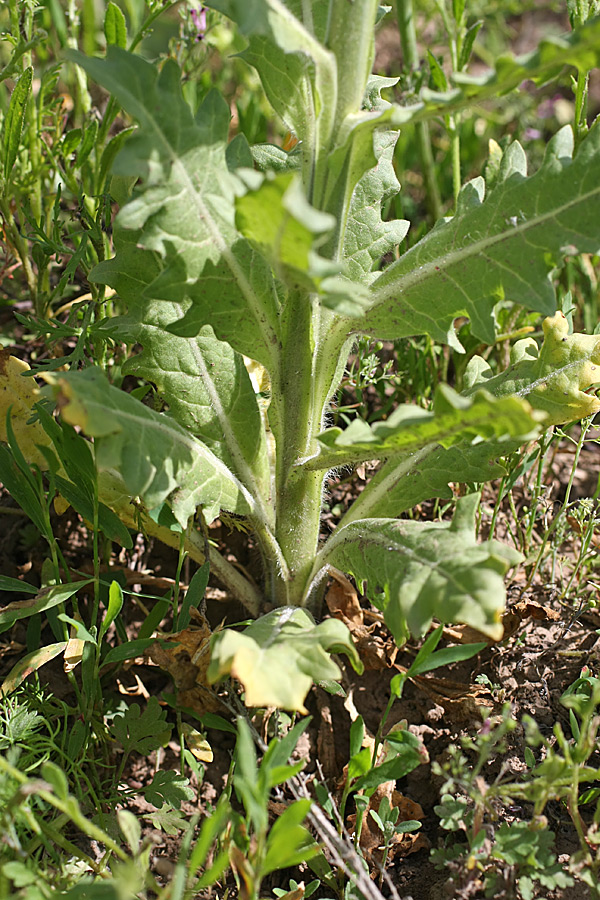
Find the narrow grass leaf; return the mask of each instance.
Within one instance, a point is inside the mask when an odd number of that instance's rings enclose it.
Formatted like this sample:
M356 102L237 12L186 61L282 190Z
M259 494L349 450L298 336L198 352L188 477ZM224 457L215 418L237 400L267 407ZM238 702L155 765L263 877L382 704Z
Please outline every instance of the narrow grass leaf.
M190 610L193 608L198 608L204 597L207 586L210 572L210 565L208 559L194 574L191 580L180 610L177 623L177 629L180 630L186 629L190 621Z
M146 639L137 639L110 649L102 661L102 665L112 664L130 659L141 655L150 646L154 643L154 639L150 638Z
M5 591L30 593L37 594L38 588L21 581L0 574L0 590Z
M0 695L6 695L13 691L24 681L27 676L36 671L43 665L56 657L64 651L67 645L67 641L63 641L54 644L48 645L25 656L12 668L0 687Z
M46 610L64 602L82 588L91 583L93 579L89 578L80 581L54 586L40 591L35 597L21 601L15 601L0 609L0 625L11 624L18 620Z

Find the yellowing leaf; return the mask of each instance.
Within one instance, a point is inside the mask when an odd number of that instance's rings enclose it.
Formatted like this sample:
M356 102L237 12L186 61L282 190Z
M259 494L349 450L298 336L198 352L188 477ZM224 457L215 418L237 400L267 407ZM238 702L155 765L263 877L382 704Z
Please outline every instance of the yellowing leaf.
M209 681L214 682L226 675L232 675L244 685L246 706L261 707L275 707L306 712L304 701L313 682L337 680L341 677L340 669L329 653L345 653L356 671L362 672L363 667L346 626L336 619L328 619L316 625L309 614L302 608L282 607L271 612L252 623L242 632L226 629L213 636L210 664L207 675Z
M84 641L73 636L71 636L66 646L63 658L64 660L63 666L65 673L69 673L75 669L82 659L85 641Z
M208 763L213 762L213 752L208 741L197 729L187 723L182 723L182 730L185 736L187 747L191 752L195 758L201 762Z
M35 445L49 446L51 441L39 422L27 424L33 412L34 404L40 399L38 386L32 377L24 377L24 373L31 370L27 363L11 355L5 350L0 350L0 441L7 442L6 425L7 412L11 408L11 422L18 445L28 462L36 464L42 469L47 469L46 460Z
M43 665L59 655L67 647L67 642L63 641L58 643L52 644L32 652L21 659L11 670L0 687L0 696L5 695L15 690L24 680L28 675L37 670Z
M513 347L510 367L504 372L493 377L490 368L479 356L474 358L467 369L466 378L468 385L473 391L482 387L497 397L514 394L525 399L536 409L544 411L548 416L546 425L559 425L592 415L600 411L600 400L594 392L587 393L594 386L600 384L600 335L568 334L568 323L562 312L557 312L554 316L548 317L543 322L544 341L540 349L531 337L520 341Z

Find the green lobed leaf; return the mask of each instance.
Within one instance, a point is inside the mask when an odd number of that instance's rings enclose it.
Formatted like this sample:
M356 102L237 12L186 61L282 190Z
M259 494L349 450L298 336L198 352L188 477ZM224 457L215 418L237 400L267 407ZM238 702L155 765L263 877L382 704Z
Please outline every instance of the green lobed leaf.
M182 94L180 70L171 59L159 70L141 58L110 44L105 60L87 58L73 50L68 55L113 94L120 104L138 123L139 129L126 140L113 165L115 175L141 177L142 184L118 214L115 231L116 258L96 265L90 279L113 286L125 301L148 302L159 300L178 303L185 313L183 320L169 326L173 332L186 337L196 336L204 325L211 324L218 338L269 367L272 363L271 353L278 340L279 290L265 261L234 228L234 198L245 190L242 183L227 167L226 151L230 114L228 106L215 90L207 95L194 118Z
M465 374L466 396L473 395L482 388L497 398L512 397L526 399L530 405L546 415L546 424L563 424L595 413L600 407L600 401L590 389L600 381L600 337L593 335L569 334L566 320L560 311L543 322L544 339L541 349L531 338L518 342L512 347L510 365L505 372L493 375L487 363L479 357L472 358ZM453 482L480 483L504 476L506 470L495 461L500 457L507 456L523 444L514 432L514 438L497 439L491 436L485 441L473 444L461 443L446 449L441 446L425 447L407 457L390 458L373 477L344 518L344 523L360 518L375 516L397 516L421 501L436 496L447 498L453 496L448 484Z
M565 66L572 66L583 72L596 68L600 63L600 17L596 17L575 31L560 35L551 35L542 39L536 49L518 57L509 53L500 55L495 62L495 67L479 75L473 75L466 72L455 72L450 75L451 86L446 90L432 90L427 87L422 88L418 102L405 106L388 103L381 116L380 125L388 122L395 127L405 127L408 123L427 120L469 108L484 101L503 96L516 89L524 82L531 81L542 84L555 78Z
M187 821L182 812L166 805L152 811L145 816L151 823L153 827L159 831L163 831L170 836L176 835L188 825Z
M366 283L372 281L383 257L394 249L405 237L409 227L408 220L395 220L387 221L382 218L382 204L400 192L400 184L396 177L393 165L394 150L399 135L394 132L376 132L373 138L374 149L377 165L362 176L353 192L344 238L343 255L350 278ZM396 79L381 79L388 82Z
M420 333L455 343L453 324L455 316L468 315L474 335L491 344L494 338L493 306L504 297L548 315L555 311L555 295L549 272L552 262L568 252L596 252L600 244L600 219L596 213L600 196L600 125L593 128L572 159L573 137L568 125L550 140L541 169L527 179L525 156L518 142L510 145L504 156L497 183L486 200L483 179L478 178L463 187L453 219L444 220L374 281L371 289L372 305L362 320L348 320L352 330L390 339Z
M236 202L236 224L242 234L255 244L270 262L278 278L293 291L300 291L306 296L318 292L323 305L341 314L353 316L363 312L368 303L368 297L360 282L350 280L341 264L319 255L320 248L336 225L335 217L312 207L305 198L299 174L289 172L265 178L256 190L250 190ZM257 179L252 177L247 180L251 187Z
M167 804L179 811L182 801L192 801L195 797L195 792L189 786L189 779L184 777L179 773L173 770L165 771L158 770L154 775L151 783L143 788L142 792L146 801L158 809Z
M59 377L47 376L59 393L62 415L66 422L80 427L84 433L95 438L96 460L99 469L115 469L120 473L132 496L140 496L147 508L152 509L167 500L179 524L184 528L200 504L209 522L223 509L245 515L254 512L254 502L244 487L218 458L206 447L165 414L155 412L130 395L111 386L102 372L94 367L83 371L67 373Z
M364 420L357 418L344 430L336 427L328 429L317 437L320 446L318 455L303 463L309 469L323 469L413 453L433 443L447 448L459 443L471 443L480 439L500 441L517 439L521 442L532 439L539 431L538 421L545 419L541 413L533 413L528 403L512 396L504 396L501 401L485 391L478 391L470 398L463 397L447 385L438 385L432 410L428 411L416 406L402 405L386 419L371 426Z
M2 131L2 166L4 179L8 180L13 168L19 150L24 123L27 104L31 90L33 78L33 69L30 65L23 72L17 81L12 92Z
M211 660L207 677L212 684L227 674L237 678L245 688L245 702L247 706L276 707L305 712L304 701L313 682L328 679L339 680L341 674L338 665L330 658L329 653L345 653L357 671L362 671L362 665L347 628L337 619L328 619L316 625L308 612L300 608L284 607L272 611L254 622L242 632L226 629L213 635L211 643Z
M334 217L311 207L305 198L299 176L293 173L285 173L269 178L265 178L257 189L250 191L238 200L236 206L236 225L242 234L257 245L274 267L279 278L290 282L293 287L300 285L309 292L318 289L318 276L316 248L336 225Z
M467 624L495 639L502 637L501 615L505 602L504 576L509 567L521 561L522 557L517 551L496 541L475 543L475 516L479 495L473 494L459 499L452 523L424 523L410 520L362 519L338 528L319 555L319 564L332 566L350 574L360 583L368 582L368 593L385 592L384 618L398 644L404 643L410 633L419 637L426 632L434 617L443 623L456 622Z
M166 721L166 710L162 710L156 697L151 696L143 713L138 704L134 703L122 714L115 717L110 727L112 734L121 744L125 753L128 754L133 750L145 756L168 743L172 728Z

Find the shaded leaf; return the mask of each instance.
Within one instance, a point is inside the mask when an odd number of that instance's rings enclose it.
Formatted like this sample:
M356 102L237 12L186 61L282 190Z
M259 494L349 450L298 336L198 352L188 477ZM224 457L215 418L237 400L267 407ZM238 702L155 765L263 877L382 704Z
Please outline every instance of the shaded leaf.
M148 654L154 662L169 673L177 689L177 701L179 706L188 708L199 716L222 711L222 705L209 686L207 673L211 659L210 648L211 629L207 619L192 607L191 612L193 624L177 632L164 636L160 640L154 641Z
M142 655L146 649L154 643L154 639L150 638L142 638L129 641L118 646L110 649L107 654L103 657L102 664L106 665L124 661Z
M66 584L62 584L43 589L32 598L20 601L15 601L5 606L0 608L0 625L11 624L19 619L36 614L63 603L79 590L92 582L93 578L89 578Z
M31 585L25 582L2 575L0 575L0 590L5 591L29 593L37 594L38 588Z
M188 824L181 811L172 808L167 805L164 805L148 814L148 818L154 828L163 831L167 834L173 836L182 830Z
M37 670L43 665L53 659L64 651L67 645L67 641L63 641L57 643L45 646L28 654L19 661L11 670L4 680L0 688L0 695L5 695L15 690L24 680L28 675Z
M133 750L145 756L168 743L172 728L166 721L166 710L162 710L156 697L150 697L146 709L142 712L138 704L134 703L122 714L115 716L110 727L112 734L121 744L125 753L128 754Z

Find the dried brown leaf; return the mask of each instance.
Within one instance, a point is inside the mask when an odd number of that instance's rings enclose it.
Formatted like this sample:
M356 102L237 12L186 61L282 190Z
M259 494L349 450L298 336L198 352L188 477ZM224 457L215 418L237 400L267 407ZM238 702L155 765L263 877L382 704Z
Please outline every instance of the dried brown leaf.
M156 664L170 674L178 691L178 700L181 705L192 709L199 714L222 711L222 705L209 686L206 675L210 661L210 648L211 628L205 617L196 610L191 610L193 620L196 624L162 638L150 647L147 654Z
M352 626L362 625L364 621L363 611L360 605L357 592L347 577L334 569L330 573L333 579L327 591L325 600L331 615L342 620L352 631Z
M424 812L421 805L395 790L395 781L390 781L379 785L371 797L363 818L360 840L359 842L367 863L380 867L383 861L384 843L384 836L375 821L369 814L370 810L377 812L384 797L389 801L390 807L399 809L398 823L414 820L421 821L424 817ZM396 857L401 858L416 852L421 849L430 847L426 837L420 833L396 834L392 837L389 848L387 862L391 863ZM356 828L356 815L348 816L350 828Z

